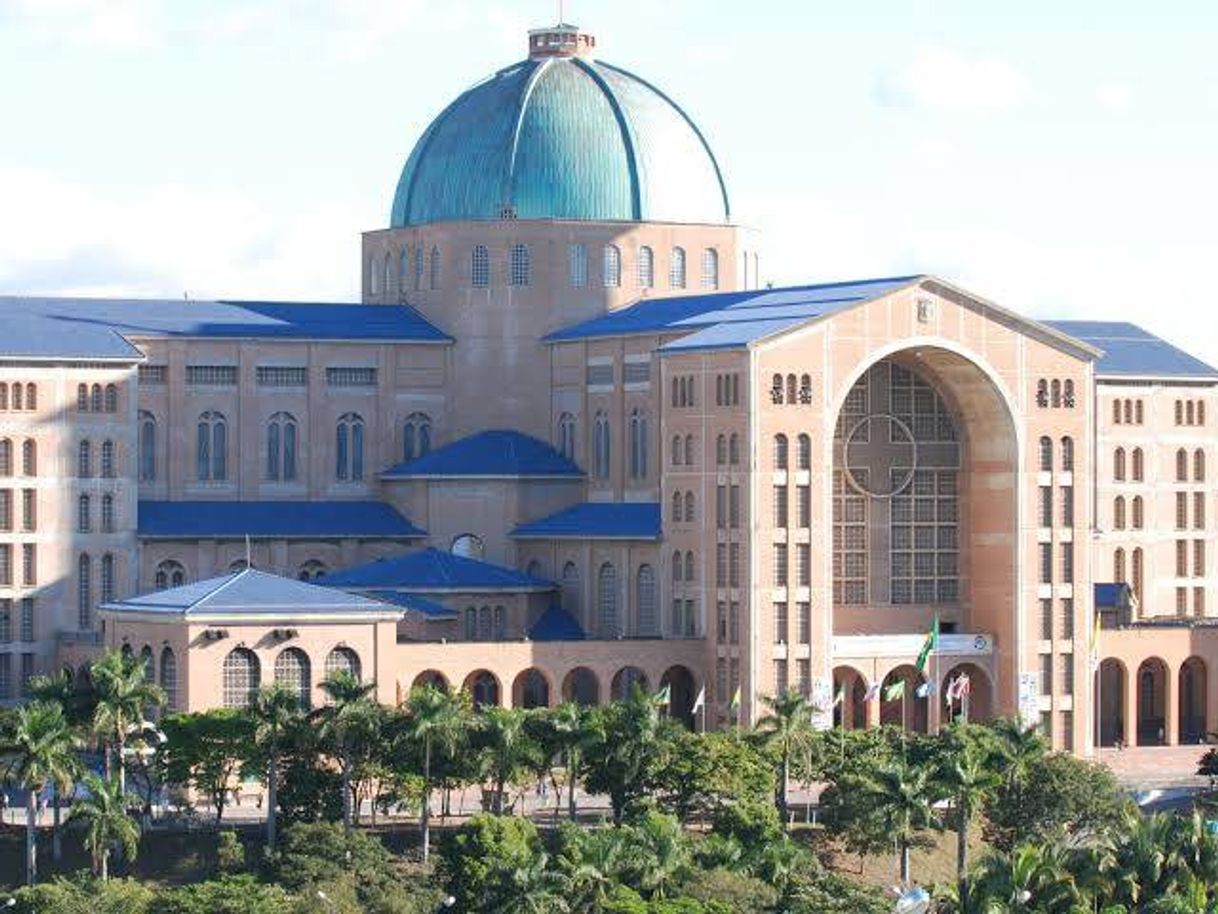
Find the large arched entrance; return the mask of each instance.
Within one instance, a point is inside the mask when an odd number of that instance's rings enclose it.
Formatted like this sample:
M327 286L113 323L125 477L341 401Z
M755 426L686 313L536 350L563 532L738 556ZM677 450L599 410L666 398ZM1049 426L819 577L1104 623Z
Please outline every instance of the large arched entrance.
M924 733L928 732L928 716L929 704L927 696L919 696L918 691L926 680L912 665L903 665L891 671L885 678L881 687L881 699L880 718L881 724L891 724L913 732ZM889 699L890 690L899 682L904 682L904 688L899 695Z
M863 675L853 667L842 666L834 668L834 709L833 726L849 729L861 729L867 726L866 707L866 698L867 684Z
M627 666L620 669L613 677L611 685L611 696L614 701L623 701L629 698L636 686L644 691L648 690L648 681L644 672L639 668L632 666Z
M985 671L972 662L955 665L941 680L939 693L944 722L962 720L970 722L985 722L992 718L992 685Z
M664 672L660 681L660 690L669 689L669 703L668 710L671 717L682 722L687 728L695 729L693 706L696 696L696 684L692 673L683 665L675 665Z
M414 679L412 683L411 689L429 686L446 691L449 689L449 683L446 677L438 671L433 669L429 669L418 674Z
M545 675L539 670L535 668L529 668L517 675L513 683L513 707L528 709L549 707L550 701L550 690L549 683Z
M500 705L500 697L501 691L499 681L495 675L486 670L478 670L468 675L462 687L470 693L475 710L480 710L485 707L495 707Z
M1181 666L1178 685L1179 705L1178 738L1181 744L1201 743L1205 741L1207 730L1207 700L1206 696L1207 684L1207 668L1205 662L1199 657L1194 656L1187 659Z
M1119 660L1109 658L1102 661L1096 676L1096 690L1095 699L1099 724L1099 738L1101 746L1117 746L1125 744L1128 738L1128 728L1125 711L1126 687L1127 675L1125 667Z
M595 674L586 667L577 667L569 672L564 678L562 686L562 693L564 701L571 701L584 706L593 706L599 703L599 684Z
M1168 680L1166 663L1158 658L1147 658L1138 668L1136 681L1137 691L1136 709L1137 717L1137 745L1142 746L1160 746L1166 744L1166 713Z

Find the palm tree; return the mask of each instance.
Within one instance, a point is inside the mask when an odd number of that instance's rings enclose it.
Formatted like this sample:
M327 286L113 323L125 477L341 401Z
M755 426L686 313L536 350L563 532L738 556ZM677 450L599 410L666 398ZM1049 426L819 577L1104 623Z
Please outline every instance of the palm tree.
M353 819L351 784L354 751L358 745L374 727L377 713L372 696L376 683L363 683L349 671L339 670L331 674L319 685L331 702L317 713L321 721L322 735L334 745L339 757L342 785L342 806L344 827L351 828Z
M430 851L430 825L432 782L432 751L437 744L447 744L454 738L460 719L460 705L455 696L446 689L427 684L411 691L407 701L407 739L423 746L423 789L420 824L424 864L428 862Z
M262 689L255 695L250 709L255 723L255 743L266 753L267 769L267 803L266 848L268 854L274 851L276 840L278 791L280 757L285 737L302 718L299 698L293 690L281 683L275 683Z
M954 751L947 755L940 766L939 778L953 799L957 818L957 882L961 906L967 910L968 896L967 876L968 866L968 840L970 824L976 811L1001 782L1001 777L992 767L990 755L980 744L965 737L965 741Z
M903 885L908 885L910 880L910 848L917 833L934 826L930 770L924 766L914 766L901 761L883 766L865 778L861 785L874 805L885 832L895 841L899 862L900 880Z
M91 689L79 687L69 669L63 669L53 675L40 675L32 677L29 683L28 693L31 700L55 703L63 708L66 720L74 730L84 730L92 716ZM52 812L53 816L52 837L52 858L56 863L62 860L61 797L71 791L72 783L68 780L63 782L52 782Z
M584 829L573 826L563 826L561 848L558 863L568 882L571 898L576 901L575 909L599 914L614 888L623 881L628 852L624 832L619 829Z
M780 758L781 791L779 800L780 812L785 827L788 821L790 769L792 757L810 744L813 734L811 723L812 705L794 689L788 689L773 697L765 696L762 700L770 712L757 721L756 729L765 735L767 743L777 746Z
M35 884L37 873L36 823L37 817L37 796L48 784L71 782L80 767L76 752L78 741L64 717L61 705L35 700L17 709L12 735L3 752L7 758L6 779L27 791L26 856L26 875L28 884Z
M514 780L529 763L531 756L537 749L525 730L525 713L520 709L513 709L493 707L485 710L479 719L479 742L485 769L493 784L495 815L502 815L505 785Z
M549 715L549 724L561 749L567 777L568 805L569 817L573 822L576 818L576 804L575 793L576 777L581 751L588 740L589 730L589 716L586 708L575 702L567 701L557 706Z
M1034 765L1044 757L1048 749L1047 745L1036 724L1024 725L1019 719L1001 719L992 724L992 731L998 739L998 751L1002 759L1008 785L1019 786L1026 782L1028 776Z
M100 875L103 881L108 880L108 864L113 845L119 844L128 860L137 855L140 833L139 825L126 811L125 797L118 783L90 773L85 774L83 783L88 793L76 801L69 816L69 822L80 822L84 829L84 845L91 855L94 873Z
M119 793L126 793L125 751L128 735L144 721L148 711L163 705L165 698L163 690L148 678L148 670L144 660L116 651L109 651L91 665L91 676L96 699L91 726L104 748L105 770L108 778L112 772L111 751L117 757Z
M1070 854L1060 845L1051 843L1039 845L1023 844L1009 854L991 852L981 859L974 880L974 896L984 902L970 907L961 906L962 911L978 910L990 914L1031 914L1035 912L1070 912L1090 910L1072 876Z

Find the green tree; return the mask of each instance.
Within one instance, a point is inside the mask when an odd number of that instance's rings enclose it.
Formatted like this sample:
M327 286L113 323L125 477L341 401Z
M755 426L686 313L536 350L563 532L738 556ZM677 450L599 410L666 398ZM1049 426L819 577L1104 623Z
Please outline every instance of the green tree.
M6 780L26 790L26 884L34 884L37 876L37 850L36 835L38 794L50 784L70 782L80 768L76 752L78 741L67 721L60 705L41 701L34 701L17 709L10 734L6 735L2 754L6 761Z
M94 705L92 689L88 683L79 683L69 668L65 668L53 675L37 675L30 680L28 693L31 700L57 703L63 708L65 718L76 733L83 734L92 718ZM53 790L52 803L53 826L52 833L52 859L58 863L62 858L62 797L71 793L72 785L70 781L51 784Z
M585 747L589 743L591 734L588 709L574 701L566 701L554 708L548 716L549 726L554 735L554 741L561 755L566 775L568 816L573 822L576 818L577 810L575 793L580 769L582 753Z
M46 883L22 888L13 893L15 904L11 910L12 914L149 914L157 894L151 885L129 879L112 879L104 883L82 872L70 878L58 878Z
M681 728L670 735L671 747L666 764L657 771L653 786L660 807L675 814L683 823L697 816L713 816L721 807L739 803L772 802L775 795L775 768L771 758L759 751L754 741L741 738L737 732L721 731L694 733Z
M339 762L342 783L343 825L350 828L353 823L352 774L356 756L362 747L370 743L378 722L377 710L372 696L375 690L375 683L361 683L357 677L344 669L332 673L320 684L330 702L318 712L323 737L332 745Z
M449 875L448 889L456 901L455 909L462 911L500 911L520 888L516 874L536 871L539 859L546 862L536 828L529 819L481 814L473 817L456 834L451 841L442 844L446 870Z
M974 816L983 803L1002 784L1002 778L995 766L995 758L989 746L982 738L964 725L953 725L940 739L946 746L938 767L938 778L953 803L956 822L957 842L957 886L962 905L968 907L968 869L969 831Z
M776 749L780 767L779 778L780 784L779 807L783 823L789 822L789 789L792 757L804 751L811 743L814 733L811 723L812 706L800 693L792 689L788 689L773 697L767 696L762 697L763 704L770 710L756 724L757 731L765 736L765 741Z
M493 810L498 816L503 814L505 789L508 784L516 783L522 774L532 766L534 757L537 753L537 746L530 738L525 726L525 712L520 709L492 707L484 710L480 715L475 739L484 770L493 785Z
M265 757L264 779L267 786L266 852L271 854L275 846L278 810L280 769L285 742L302 718L299 698L294 692L282 684L276 683L258 690L250 709L254 723L254 742Z
M871 819L896 847L901 885L910 884L910 850L916 836L936 825L931 805L936 798L932 791L931 772L927 767L900 763L886 766L858 780L856 787L870 806Z
M642 801L654 786L658 774L669 759L670 735L680 725L669 721L666 727L660 715L661 701L636 687L628 699L590 710L589 745L584 754L585 786L589 792L607 794L610 799L614 824L620 824L628 809Z
M94 873L105 882L109 877L109 860L113 846L118 845L128 859L134 859L138 852L140 829L136 821L127 814L125 797L118 782L105 779L90 772L84 775L82 783L86 790L86 794L76 800L67 821L77 824L83 830L83 844L90 854Z
M169 783L192 786L207 797L215 810L217 828L221 824L233 781L251 751L255 728L253 719L248 712L238 709L222 708L203 712L172 715L165 718L160 725L167 738L160 757L166 779Z
M150 710L160 707L165 699L163 690L148 678L147 667L142 659L116 651L109 651L92 663L90 670L95 702L91 727L103 747L107 778L112 773L111 756L117 765L119 789L126 794L126 770L125 751L129 735L140 727Z
M565 874L573 909L593 914L599 914L605 910L615 890L621 883L627 867L629 850L627 835L623 829L597 828L582 828L568 823L559 831L559 850L555 865Z
M420 827L424 862L428 862L430 854L430 833L433 750L452 745L457 738L463 719L460 699L447 690L429 684L412 690L407 700L406 737L411 743L422 747L423 787L421 801Z
M282 886L260 883L251 875L241 874L172 889L162 893L154 907L155 914L291 914L297 903ZM310 900L316 911L316 898Z
M646 896L659 899L667 898L689 870L693 857L688 838L678 821L674 817L650 810L626 827L626 840L630 850L626 872L626 882Z

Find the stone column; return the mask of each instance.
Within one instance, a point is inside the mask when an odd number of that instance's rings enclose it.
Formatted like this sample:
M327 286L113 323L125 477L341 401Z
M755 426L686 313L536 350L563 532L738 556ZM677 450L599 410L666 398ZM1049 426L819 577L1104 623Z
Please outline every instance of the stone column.
M1179 744L1179 732L1178 728L1180 699L1178 673L1173 673L1172 668L1165 662L1164 667L1164 717L1165 745L1174 746Z

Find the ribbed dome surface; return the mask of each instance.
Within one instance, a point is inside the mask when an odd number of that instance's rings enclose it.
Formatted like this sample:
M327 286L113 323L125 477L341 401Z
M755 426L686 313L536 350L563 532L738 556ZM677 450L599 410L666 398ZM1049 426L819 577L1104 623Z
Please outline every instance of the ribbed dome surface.
M503 218L706 223L724 223L731 217L726 191L715 157L696 126L672 100L640 78L603 62L574 58L530 59L500 71L458 97L426 130L405 164L392 207L391 228L446 221L487 220Z

